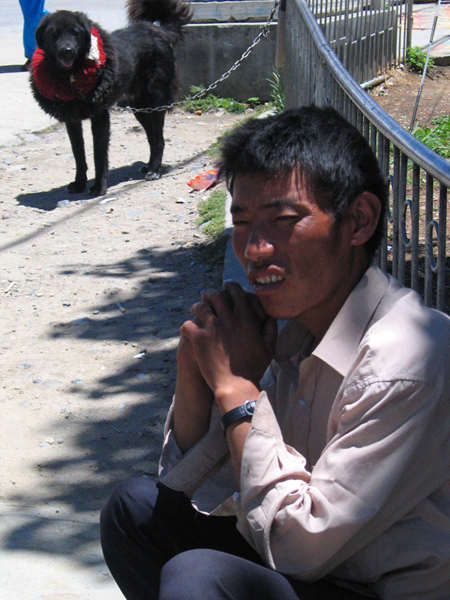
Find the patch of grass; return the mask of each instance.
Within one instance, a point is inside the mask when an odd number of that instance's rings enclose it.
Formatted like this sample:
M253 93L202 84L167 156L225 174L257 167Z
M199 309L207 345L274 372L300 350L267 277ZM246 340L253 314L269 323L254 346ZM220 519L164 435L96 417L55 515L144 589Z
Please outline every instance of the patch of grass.
M198 209L199 217L196 224L201 227L203 232L212 238L216 238L222 234L225 228L225 206L226 192L218 189L212 192L207 199L201 202Z
M414 72L423 73L425 65L427 53L422 49L418 46L416 46L407 48L406 53L406 63L409 69ZM430 55L428 63L428 70L434 68L434 60Z
M450 158L450 115L438 117L432 120L432 127L419 127L415 129L413 133L416 138L429 147L438 154L448 159Z
M232 98L225 98L217 96L213 94L208 94L206 95L194 100L187 98L183 105L185 110L192 113L197 111L204 112L221 108L231 113L242 113L249 108L253 108L261 103L258 97L249 98L246 102L240 102ZM201 86L191 86L190 90L191 96L201 92L204 88Z
M271 92L271 103L277 115L284 111L285 105L285 94L282 83L280 75L278 71L274 71L272 74L272 78L268 80Z

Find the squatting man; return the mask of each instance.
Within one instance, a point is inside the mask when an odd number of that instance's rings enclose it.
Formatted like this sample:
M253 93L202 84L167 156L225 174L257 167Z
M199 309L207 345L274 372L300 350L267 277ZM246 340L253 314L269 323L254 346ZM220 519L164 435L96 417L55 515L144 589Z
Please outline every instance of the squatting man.
M330 108L306 107L264 119L248 121L228 136L223 145L219 168L232 194L233 246L256 293L246 293L234 282L217 292L206 293L192 308L193 318L182 325L177 360L177 378L174 400L167 417L158 483L146 476L134 477L119 484L102 512L101 525L104 558L127 599L194 600L268 600L380 598L418 600L447 600L450 596L450 536L448 466L449 317L424 306L419 296L373 265L372 260L382 234L387 189L373 152L361 134ZM276 319L284 323L277 336Z

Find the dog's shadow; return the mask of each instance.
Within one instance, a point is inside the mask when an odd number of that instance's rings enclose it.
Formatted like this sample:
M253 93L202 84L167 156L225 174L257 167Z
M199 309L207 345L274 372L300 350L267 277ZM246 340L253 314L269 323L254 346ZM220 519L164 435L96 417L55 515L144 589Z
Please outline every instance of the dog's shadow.
M67 184L47 191L19 194L16 198L19 205L35 208L47 211L51 211L57 208L60 203L72 202L93 199L95 196L89 193L89 187L94 181L90 180L85 192L79 193L69 193ZM112 187L121 183L128 181L145 181L142 169L145 163L138 161L132 164L109 170L108 183L110 192L113 193Z

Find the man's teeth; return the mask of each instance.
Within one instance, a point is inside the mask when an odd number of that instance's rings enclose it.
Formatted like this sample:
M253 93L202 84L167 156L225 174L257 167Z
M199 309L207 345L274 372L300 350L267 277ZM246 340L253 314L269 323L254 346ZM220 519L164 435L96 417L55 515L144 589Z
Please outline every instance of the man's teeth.
M256 278L256 283L260 285L264 285L272 283L275 283L283 280L284 278L280 276L272 275L273 276L268 276L261 278Z

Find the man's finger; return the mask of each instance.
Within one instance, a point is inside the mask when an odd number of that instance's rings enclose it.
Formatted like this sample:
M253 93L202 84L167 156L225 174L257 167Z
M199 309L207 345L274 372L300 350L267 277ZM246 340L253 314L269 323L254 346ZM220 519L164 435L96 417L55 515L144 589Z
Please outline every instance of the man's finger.
M242 311L246 317L256 316L259 320L265 320L267 316L259 300L255 294L247 292L236 282L227 282L226 288L233 300L234 308L236 312Z
M224 324L229 323L232 316L233 306L233 302L229 293L227 290L221 290L205 297L205 302L210 306L212 310L217 316Z
M264 310L264 309L258 297L253 293L247 293L246 296L249 303L256 316L262 320L266 320L268 317Z
M194 304L191 308L191 312L201 325L205 325L208 319L212 318L216 316L216 312L210 302L199 302Z

